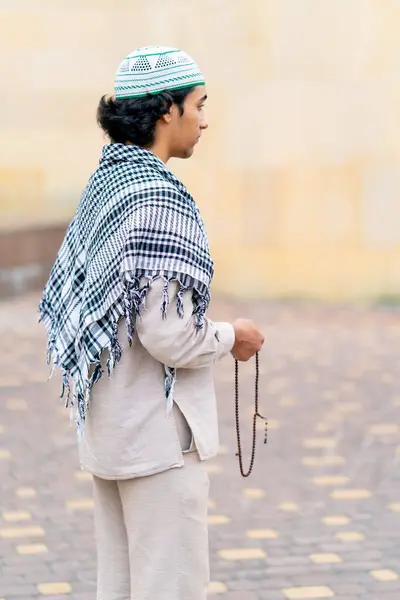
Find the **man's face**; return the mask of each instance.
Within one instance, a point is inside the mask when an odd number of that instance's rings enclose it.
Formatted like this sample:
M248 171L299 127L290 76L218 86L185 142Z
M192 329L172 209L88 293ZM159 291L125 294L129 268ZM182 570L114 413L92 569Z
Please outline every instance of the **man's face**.
M189 158L193 153L195 145L198 143L202 133L208 126L205 115L204 107L207 96L205 86L198 86L186 97L184 105L184 111L182 115L180 114L179 107L174 104L171 109L170 140L171 156L178 158Z

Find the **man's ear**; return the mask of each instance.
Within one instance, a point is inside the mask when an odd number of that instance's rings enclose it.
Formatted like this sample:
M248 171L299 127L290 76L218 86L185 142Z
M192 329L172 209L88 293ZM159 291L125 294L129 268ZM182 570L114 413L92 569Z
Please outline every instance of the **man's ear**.
M171 106L171 107L168 112L161 116L160 119L161 120L166 124L168 124L171 122L172 118L172 111L174 110L174 106Z

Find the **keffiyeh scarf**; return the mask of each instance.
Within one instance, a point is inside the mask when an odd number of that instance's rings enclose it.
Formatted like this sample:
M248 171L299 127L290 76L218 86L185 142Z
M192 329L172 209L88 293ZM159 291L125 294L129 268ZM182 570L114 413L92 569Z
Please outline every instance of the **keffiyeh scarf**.
M62 370L62 397L66 397L66 406L71 408L71 415L76 417L78 428L82 429L90 403L91 390L103 374L100 358L104 350L108 352L107 369L110 376L122 353L117 333L119 319L125 318L128 340L131 345L135 330L135 323L144 305L148 289L158 277L164 280L163 295L160 308L165 319L169 302L168 285L172 280L180 282L176 302L178 314L183 317L183 295L186 290L193 289L193 314L197 328L201 328L210 300L210 286L213 274L213 266L203 222L195 202L184 186L153 153L136 146L115 143L104 146L99 166L90 179L81 199L74 218L69 226L46 285L39 307L39 313L48 335L47 362L52 364L52 374L57 366ZM165 394L171 406L175 371L165 365Z

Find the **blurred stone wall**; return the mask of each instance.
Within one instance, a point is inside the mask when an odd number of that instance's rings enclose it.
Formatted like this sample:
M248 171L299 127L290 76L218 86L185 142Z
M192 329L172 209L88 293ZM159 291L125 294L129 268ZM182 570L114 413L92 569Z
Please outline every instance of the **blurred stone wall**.
M104 139L96 124L95 113L100 95L112 92L113 75L120 60L137 46L155 44L183 47L199 62L208 80L208 114L210 126L191 161L172 161L170 166L186 182L203 211L217 267L214 289L242 296L308 296L335 299L400 295L400 0L207 0L197 3L186 0L154 0L147 2L111 0L1 0L0 7L1 86L0 231L18 231L35 230L64 226L72 215L91 170L95 168ZM2 254L0 265L4 271L7 252ZM51 258L56 250L48 243Z

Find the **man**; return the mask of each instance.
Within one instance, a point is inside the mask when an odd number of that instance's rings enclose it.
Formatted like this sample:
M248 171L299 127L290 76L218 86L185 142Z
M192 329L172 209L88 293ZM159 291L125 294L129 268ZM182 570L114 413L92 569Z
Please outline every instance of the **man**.
M108 600L205 600L209 578L207 523L208 478L203 461L216 455L218 448L218 428L212 366L230 351L236 359L246 361L262 348L263 337L251 321L239 320L234 323L213 323L205 316L209 305L213 264L199 209L182 183L165 167L170 157L189 158L207 125L203 107L207 97L203 75L193 60L180 50L160 47L140 48L124 59L116 74L114 98L101 98L97 120L112 142L104 147L99 166L91 177L64 240L43 295L39 312L49 334L48 352L62 371L64 393L77 419L81 467L93 474L98 568L98 598Z

